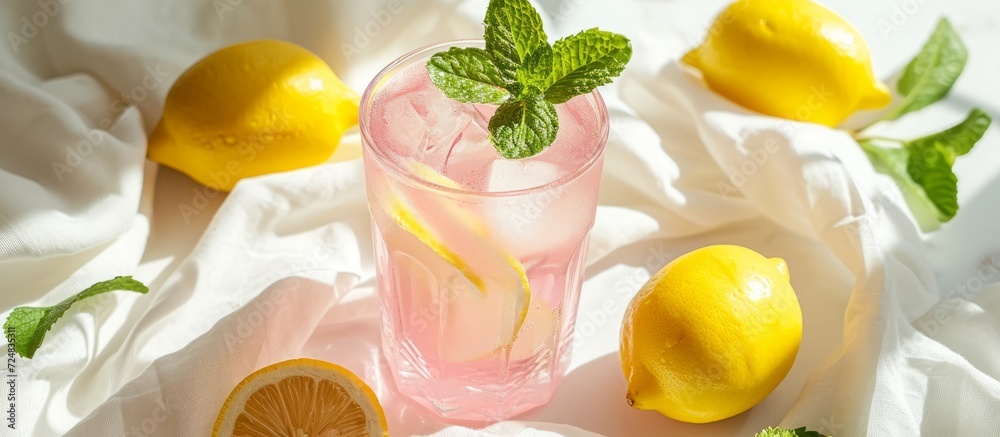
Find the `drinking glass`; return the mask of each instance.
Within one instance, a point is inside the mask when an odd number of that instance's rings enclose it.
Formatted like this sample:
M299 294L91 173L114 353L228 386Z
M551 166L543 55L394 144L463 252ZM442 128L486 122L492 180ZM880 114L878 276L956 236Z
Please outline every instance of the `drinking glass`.
M594 222L608 127L608 113L597 90L557 106L560 128L555 143L536 157L509 161L499 156L489 140L487 123L496 106L458 103L447 98L429 82L424 64L432 54L454 47L484 47L483 41L453 41L418 49L389 64L374 78L362 97L360 115L366 188L372 221L376 273L381 310L382 351L392 371L398 390L446 419L457 421L499 421L548 402L570 363L574 326L584 272L588 234Z

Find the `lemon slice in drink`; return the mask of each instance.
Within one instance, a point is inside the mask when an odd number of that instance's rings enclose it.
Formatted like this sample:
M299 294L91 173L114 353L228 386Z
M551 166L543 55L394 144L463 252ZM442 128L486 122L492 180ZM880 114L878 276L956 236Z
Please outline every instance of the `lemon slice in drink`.
M407 167L411 174L421 179L443 187L459 190L464 188L462 185L448 177L440 173L423 163L418 161L410 161Z
M302 358L273 364L250 374L237 385L223 404L212 433L213 437L277 435L288 436L355 436L359 437L388 436L387 423L384 413L373 391L356 376L344 368L325 361Z
M419 309L440 308L437 345L441 359L453 362L469 362L486 358L499 351L511 348L527 317L530 300L530 286L523 266L496 241L483 220L459 201L439 196L422 196L419 202L411 201L398 189L388 203L389 213L399 228L417 240L456 271L458 275L441 272L434 274L444 291L414 292L412 298ZM461 189L461 185L421 163L413 162L409 168L414 175L443 187Z

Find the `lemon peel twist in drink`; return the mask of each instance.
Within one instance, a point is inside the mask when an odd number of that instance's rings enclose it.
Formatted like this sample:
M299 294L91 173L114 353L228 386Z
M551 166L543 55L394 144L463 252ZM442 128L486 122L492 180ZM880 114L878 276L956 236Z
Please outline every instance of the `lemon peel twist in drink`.
M460 307L470 324L479 324L496 318L496 307L512 306L513 319L496 319L500 332L492 341L476 335L481 332L470 326L456 326L457 330L448 330L442 355L449 361L468 362L486 358L500 350L512 348L528 314L531 293L524 267L503 248L480 217L446 199L430 197L422 200L422 204L408 200L402 192L396 191L389 200L389 213L400 229L410 234L457 271L482 293L481 298L470 298L470 302ZM409 167L411 173L433 183L452 189L462 189L461 185L420 162L412 161ZM419 211L437 210L450 218L447 229L434 229L431 223L421 217ZM423 304L429 306L437 303L428 300Z

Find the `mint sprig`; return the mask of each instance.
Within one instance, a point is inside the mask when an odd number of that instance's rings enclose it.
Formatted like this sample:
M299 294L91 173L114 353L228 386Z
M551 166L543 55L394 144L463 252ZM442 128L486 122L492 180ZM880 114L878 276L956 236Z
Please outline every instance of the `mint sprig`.
M755 434L755 437L828 437L816 431L810 431L803 427L792 429L788 429L769 427Z
M486 48L454 48L434 54L426 64L432 82L447 96L465 103L500 104L499 108L489 122L490 139L500 155L508 159L520 159L536 155L554 142L558 132L558 117L554 105L563 103L578 95L589 93L598 87L609 83L623 71L632 54L631 42L622 35L593 28L559 40L550 46L539 14L527 0L491 0L484 19Z
M62 301L55 305L48 307L17 307L11 312L3 326L4 334L13 331L14 335L7 339L15 344L15 351L24 358L32 358L54 323L76 302L98 294L119 290L133 291L144 294L148 292L148 287L129 276L120 276L113 279L97 283L83 291Z
M866 136L863 132L855 136L876 170L891 177L897 183L911 211L924 231L934 230L942 223L951 220L958 212L958 178L953 169L954 159L968 153L983 136L991 123L991 118L982 110L974 107L963 122L943 131L911 140ZM904 70L896 87L904 100L879 121L893 120L933 104L946 96L964 69L968 55L963 43L947 19L941 19L927 42Z

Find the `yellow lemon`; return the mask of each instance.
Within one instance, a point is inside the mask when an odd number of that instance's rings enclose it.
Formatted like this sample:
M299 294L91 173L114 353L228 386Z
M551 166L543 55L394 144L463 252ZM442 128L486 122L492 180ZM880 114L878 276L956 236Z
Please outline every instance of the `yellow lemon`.
M324 61L304 48L284 41L260 40L229 46L211 54L194 64L177 79L168 92L163 115L149 139L148 155L151 160L178 170L209 187L229 192L240 179L318 164L329 158L337 147L344 131L357 123L359 96L341 81Z
M277 435L295 437L347 436L368 437L389 435L385 415L373 391L355 375L342 367L324 361L302 358L277 363L258 370L245 378L235 387L222 406L212 433L212 437L249 436L270 436Z
M780 258L768 259L749 249L737 246L720 245L702 248L679 257L660 270L636 295L627 308L622 327L620 349L623 371L628 382L627 401L635 408L657 411L673 419L694 423L712 422L730 417L747 410L765 398L783 379L793 364L801 341L802 317L796 296L790 285L786 263Z
M834 126L856 110L885 107L892 99L888 88L874 77L868 47L858 30L837 14L811 0L738 0L725 9L715 20L703 43L685 55L682 61L700 70L709 88L738 104L767 115Z

